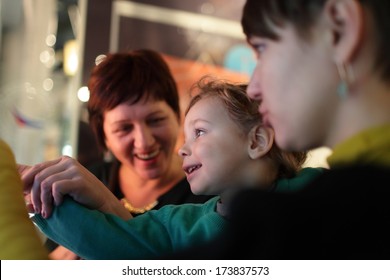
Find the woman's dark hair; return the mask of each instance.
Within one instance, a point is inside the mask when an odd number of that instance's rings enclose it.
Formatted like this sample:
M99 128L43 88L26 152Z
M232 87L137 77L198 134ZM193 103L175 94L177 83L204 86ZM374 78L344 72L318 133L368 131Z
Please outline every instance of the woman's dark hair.
M241 22L245 34L248 38L253 35L271 39L278 40L278 34L273 26L281 27L287 23L292 24L302 37L309 37L310 29L322 11L327 0L247 0L244 7ZM376 50L375 67L381 74L383 79L390 82L390 35L390 19L389 15L390 7L390 0L357 0L367 10L374 25L372 31L376 40Z
M164 101L173 109L180 123L180 113L179 96L177 86L172 74L167 64L159 53L152 50L141 49L123 53L115 53L107 54L103 61L93 68L89 79L88 86L90 93L90 98L87 106L89 115L89 122L97 138L99 145L104 149L106 149L104 132L103 127L104 113L123 103L134 104L142 100L152 99L158 101Z

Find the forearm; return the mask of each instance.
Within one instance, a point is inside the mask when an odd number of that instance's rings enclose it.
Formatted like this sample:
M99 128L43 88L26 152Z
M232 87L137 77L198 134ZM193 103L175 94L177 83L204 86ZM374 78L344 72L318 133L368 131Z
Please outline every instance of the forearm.
M84 259L142 259L155 258L164 252L171 251L169 238L164 235L163 227L158 230L146 230L148 224L153 223L150 219L142 224L133 222L133 220L125 221L114 215L106 214L96 210L90 210L77 203L70 198L66 198L61 206L55 208L51 217L46 220L39 215L34 216L33 220L45 235L57 243L71 250Z

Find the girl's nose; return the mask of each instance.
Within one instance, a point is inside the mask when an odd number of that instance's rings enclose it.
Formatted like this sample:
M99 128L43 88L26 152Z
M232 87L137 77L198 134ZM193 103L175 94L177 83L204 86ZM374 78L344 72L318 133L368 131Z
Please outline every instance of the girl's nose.
M190 155L190 152L188 148L187 148L185 143L179 148L178 152L179 156L181 156L183 158Z

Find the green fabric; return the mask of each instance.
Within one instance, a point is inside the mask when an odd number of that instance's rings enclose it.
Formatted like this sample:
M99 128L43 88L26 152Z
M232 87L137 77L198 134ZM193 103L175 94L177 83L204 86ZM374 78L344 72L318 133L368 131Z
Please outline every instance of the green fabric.
M228 222L215 211L219 197L215 197L203 204L167 205L158 210L153 210L129 220L125 221L113 215L105 214L95 210L87 209L69 198L59 207L55 208L53 215L48 219L44 219L39 215L34 216L33 220L45 235L56 242L68 248L84 259L152 259L185 249L191 246L199 245L216 237L226 229ZM278 180L274 191L281 192L287 192L298 191L323 172L324 168L303 168L295 178Z
M319 168L308 167L301 169L301 170L295 177L291 178L280 179L276 181L276 186L274 190L276 192L295 192L301 190L306 187L308 183L312 181L320 175L324 173L326 169L324 168Z
M368 129L341 143L334 148L332 154L327 159L329 165L332 169L337 166L353 164L376 164L390 167L390 124L386 124L378 127Z
M66 199L60 207L56 207L50 219L44 219L39 215L35 215L33 219L37 225L49 238L73 251L84 259L151 259L203 243L215 237L226 229L227 223L215 210L219 197L215 197L203 204L167 205L158 210L152 210L135 218L125 221L116 216L85 208L70 198Z

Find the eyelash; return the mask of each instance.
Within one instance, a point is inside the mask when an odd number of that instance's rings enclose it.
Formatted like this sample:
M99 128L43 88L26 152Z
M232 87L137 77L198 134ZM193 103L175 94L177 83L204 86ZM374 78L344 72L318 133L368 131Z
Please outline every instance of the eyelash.
M119 132L130 131L134 128L133 127L132 125L125 125L123 126L122 126L116 129L115 132Z
M257 58L259 58L263 52L264 52L266 48L266 44L264 43L257 43L259 44L255 44L252 46L256 54Z
M166 118L164 117L160 117L162 118L157 118L148 120L147 122L150 126L157 125L158 125L164 121L165 121ZM133 129L133 125L129 124L128 125L124 125L118 128L113 132L115 132L120 133L118 132L131 131Z
M165 117L160 117L162 118L158 118L152 119L148 122L152 124L160 123L166 119Z
M205 131L201 129L195 129L194 133L195 131L195 138L197 138L201 136L205 133Z

